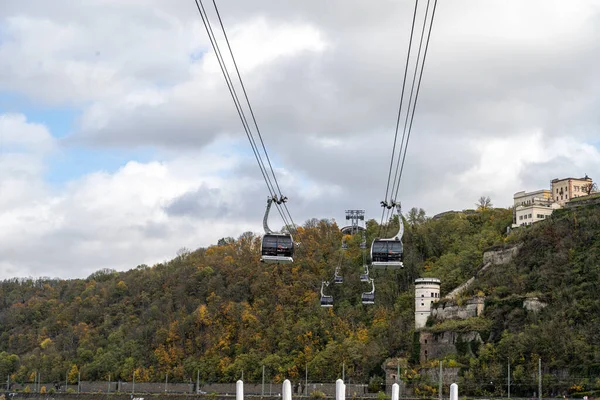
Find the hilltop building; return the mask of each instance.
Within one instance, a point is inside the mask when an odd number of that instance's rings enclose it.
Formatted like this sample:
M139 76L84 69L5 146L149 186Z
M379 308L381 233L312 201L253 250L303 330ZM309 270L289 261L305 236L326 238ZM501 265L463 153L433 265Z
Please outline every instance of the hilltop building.
M586 175L584 178L566 178L560 179L556 178L551 181L552 195L554 201L562 205L573 198L589 195L585 189L586 186L593 184L592 179Z
M554 209L561 208L558 204L553 201L551 190L541 190L530 192L521 191L514 194L513 223L512 227L530 225L535 222L545 219L552 213Z
M438 302L440 298L440 289L441 281L437 278L419 278L415 280L415 328L418 329L425 327L427 320L431 313L431 308L433 304Z
M584 178L575 178L553 179L551 182L551 190L544 189L530 192L521 191L514 194L513 222L512 227L526 226L545 219L549 217L555 209L561 208L569 201L574 198L589 195L585 188L593 184L592 179L586 175Z

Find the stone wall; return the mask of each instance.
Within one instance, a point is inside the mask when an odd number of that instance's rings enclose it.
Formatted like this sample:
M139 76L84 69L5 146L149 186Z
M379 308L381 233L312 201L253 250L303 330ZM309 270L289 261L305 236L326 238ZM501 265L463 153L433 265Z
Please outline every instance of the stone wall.
M536 313L540 311L548 305L545 303L540 301L539 298L535 297L529 297L524 300L523 304L523 308L524 308L529 311L535 312Z
M568 209L580 207L590 205L600 205L600 197L596 197L595 195L592 195L590 199L588 199L568 202L563 206ZM580 199L582 198L577 198Z
M419 336L420 346L420 363L424 363L432 359L440 359L450 354L457 354L460 352L456 345L464 345L466 353L473 353L472 343L484 343L478 332L463 332L465 333L447 331L438 333L421 331Z
M514 246L509 248L504 249L492 250L484 252L483 257L483 264L487 264L489 263L495 265L502 265L511 262L518 253L520 246Z
M433 305L431 315L435 318L440 320L451 319L463 319L480 316L483 312L485 307L485 297L474 297L466 301L464 305L459 305L454 301L442 301Z
M460 367L448 367L442 366L442 381L444 384L446 386L454 382L458 382ZM435 367L433 368L423 368L419 370L419 374L426 377L429 382L436 387L439 380L439 367Z

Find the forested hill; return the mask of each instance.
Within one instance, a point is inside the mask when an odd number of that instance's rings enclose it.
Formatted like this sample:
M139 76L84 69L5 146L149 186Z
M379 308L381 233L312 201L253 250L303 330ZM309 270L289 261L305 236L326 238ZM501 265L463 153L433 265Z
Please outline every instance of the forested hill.
M245 380L259 382L264 364L269 379L302 377L307 363L310 381L332 381L341 375L341 365L345 362L347 379L365 382L375 375L382 375L381 364L387 357L409 356L413 349L414 311L413 282L419 276L437 276L443 280L442 295L475 274L485 248L509 241L522 241L524 250L508 274L490 273L477 281L477 289L497 299L538 290L551 304L536 321L521 319L514 324L497 325L511 315L508 309L490 317L500 332L491 346L541 332L549 334L556 326L574 329L572 334L582 349L597 357L598 332L590 328L600 314L598 294L600 231L597 207L560 213L530 229L504 236L512 218L512 210L498 209L448 214L433 220L412 209L405 221L405 268L398 272L372 272L376 279L376 305L361 305L360 294L371 289L358 278L363 266L359 237L347 238L350 248L341 255L340 245L342 238L338 225L329 220L312 220L305 223L294 238L301 242L292 265L267 265L259 263L260 237L246 232L237 239L223 239L217 246L181 253L169 262L151 267L143 265L127 272L101 271L79 280L6 280L0 284L0 376L10 375L14 381L32 381L34 371L39 371L45 380L63 381L68 370L73 380L79 370L84 380L122 379L129 382L134 372L137 381L161 381L168 372L170 381L187 381L199 372L203 381L234 381L243 369ZM343 284L328 286L336 301L332 310L319 307L321 280L330 279L341 258ZM378 233L379 227L375 220L367 223L368 241ZM485 352L486 365L507 356ZM569 363L570 351L554 355ZM561 317L556 323L549 315L550 310ZM539 353L551 350L540 344ZM477 353L476 362L484 356Z

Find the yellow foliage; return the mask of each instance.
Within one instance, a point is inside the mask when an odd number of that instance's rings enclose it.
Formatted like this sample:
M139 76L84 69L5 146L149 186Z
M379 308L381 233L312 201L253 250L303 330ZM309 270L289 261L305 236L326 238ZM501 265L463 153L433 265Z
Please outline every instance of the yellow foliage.
M42 386L40 389L40 393L44 394L48 392L47 391L46 386Z
M78 378L79 372L77 365L72 365L72 366L68 374L68 382L72 384L78 382Z
M363 343L367 343L369 338L368 334L368 330L366 328L362 328L357 330L356 335L357 340Z
M52 341L50 338L46 338L40 343L40 347L43 349L45 349L51 345L52 345L53 342Z
M196 310L196 321L198 325L204 324L205 325L210 325L211 320L209 317L209 313L206 305L204 304L200 304Z
M25 392L23 393L30 393L31 391L30 387L28 386L26 386L23 391Z

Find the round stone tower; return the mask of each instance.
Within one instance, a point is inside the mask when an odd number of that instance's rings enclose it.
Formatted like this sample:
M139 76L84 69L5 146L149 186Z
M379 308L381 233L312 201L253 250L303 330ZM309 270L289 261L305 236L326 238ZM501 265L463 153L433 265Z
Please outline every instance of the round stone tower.
M415 328L418 329L425 327L427 319L430 316L433 303L439 301L440 295L440 279L436 278L419 278L415 280Z

